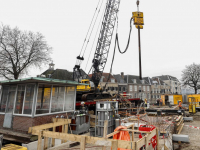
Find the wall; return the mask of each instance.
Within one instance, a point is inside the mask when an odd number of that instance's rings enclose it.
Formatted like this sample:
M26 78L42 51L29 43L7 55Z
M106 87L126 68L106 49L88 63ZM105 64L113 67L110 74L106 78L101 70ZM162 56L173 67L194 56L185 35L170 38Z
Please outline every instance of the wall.
M56 118L54 117L59 116L59 118L62 114L66 119L66 113L63 113L59 114L55 114L51 115L39 116L34 118L22 116L14 116L13 119L13 129L10 130L26 133L28 133L29 126L30 127L31 127L44 124L48 123L52 123L52 118ZM5 115L0 114L0 128L3 128L4 116ZM7 129L6 127L5 129Z

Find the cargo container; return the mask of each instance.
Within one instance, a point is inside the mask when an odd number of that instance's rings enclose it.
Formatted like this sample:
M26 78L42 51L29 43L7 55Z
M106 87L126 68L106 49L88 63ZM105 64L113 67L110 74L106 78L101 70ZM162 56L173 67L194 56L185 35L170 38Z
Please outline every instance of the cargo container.
M187 95L187 100L189 101L186 101L190 103L191 102L191 98L195 98L196 107L199 107L200 105L200 94L190 94L192 95Z
M177 105L178 104L178 100L179 101L183 102L182 95L161 95L161 99L163 100L163 105L167 105L168 101L171 105Z

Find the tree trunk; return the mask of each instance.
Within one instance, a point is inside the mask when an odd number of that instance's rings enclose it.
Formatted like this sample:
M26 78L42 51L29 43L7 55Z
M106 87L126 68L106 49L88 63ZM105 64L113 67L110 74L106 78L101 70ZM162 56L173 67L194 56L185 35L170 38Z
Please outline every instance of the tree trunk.
M195 86L194 90L195 88L195 94L197 94L197 90L198 90Z

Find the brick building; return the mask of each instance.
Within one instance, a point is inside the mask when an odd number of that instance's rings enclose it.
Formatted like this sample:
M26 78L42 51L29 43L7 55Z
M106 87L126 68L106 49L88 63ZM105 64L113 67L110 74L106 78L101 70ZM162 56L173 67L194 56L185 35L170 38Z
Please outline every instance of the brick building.
M127 82L127 93L131 95L131 98L139 98L143 100L146 99L150 102L151 102L151 85L147 82L145 80L141 80L140 81L139 76L131 75L124 75L124 80L126 84Z
M75 109L76 87L79 83L72 81L62 80L47 78L39 78L34 77L30 78L14 80L1 81L0 85L2 85L2 91L0 94L0 133L5 134L4 138L9 140L11 136L14 141L23 142L28 142L28 134L26 137L26 134L29 128L30 127L43 124L52 122L51 119L56 116L61 116L61 115L65 116L66 112L73 112ZM17 133L26 133L23 135L27 138L21 137L13 137L13 135L20 135ZM6 133L12 133L11 135Z

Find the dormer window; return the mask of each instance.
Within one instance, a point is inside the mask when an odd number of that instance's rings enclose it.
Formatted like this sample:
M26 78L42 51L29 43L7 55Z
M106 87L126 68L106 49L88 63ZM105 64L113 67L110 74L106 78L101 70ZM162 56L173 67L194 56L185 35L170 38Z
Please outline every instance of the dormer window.
M111 83L115 83L115 79L111 79Z
M134 81L132 82L136 84L136 79L131 80Z

